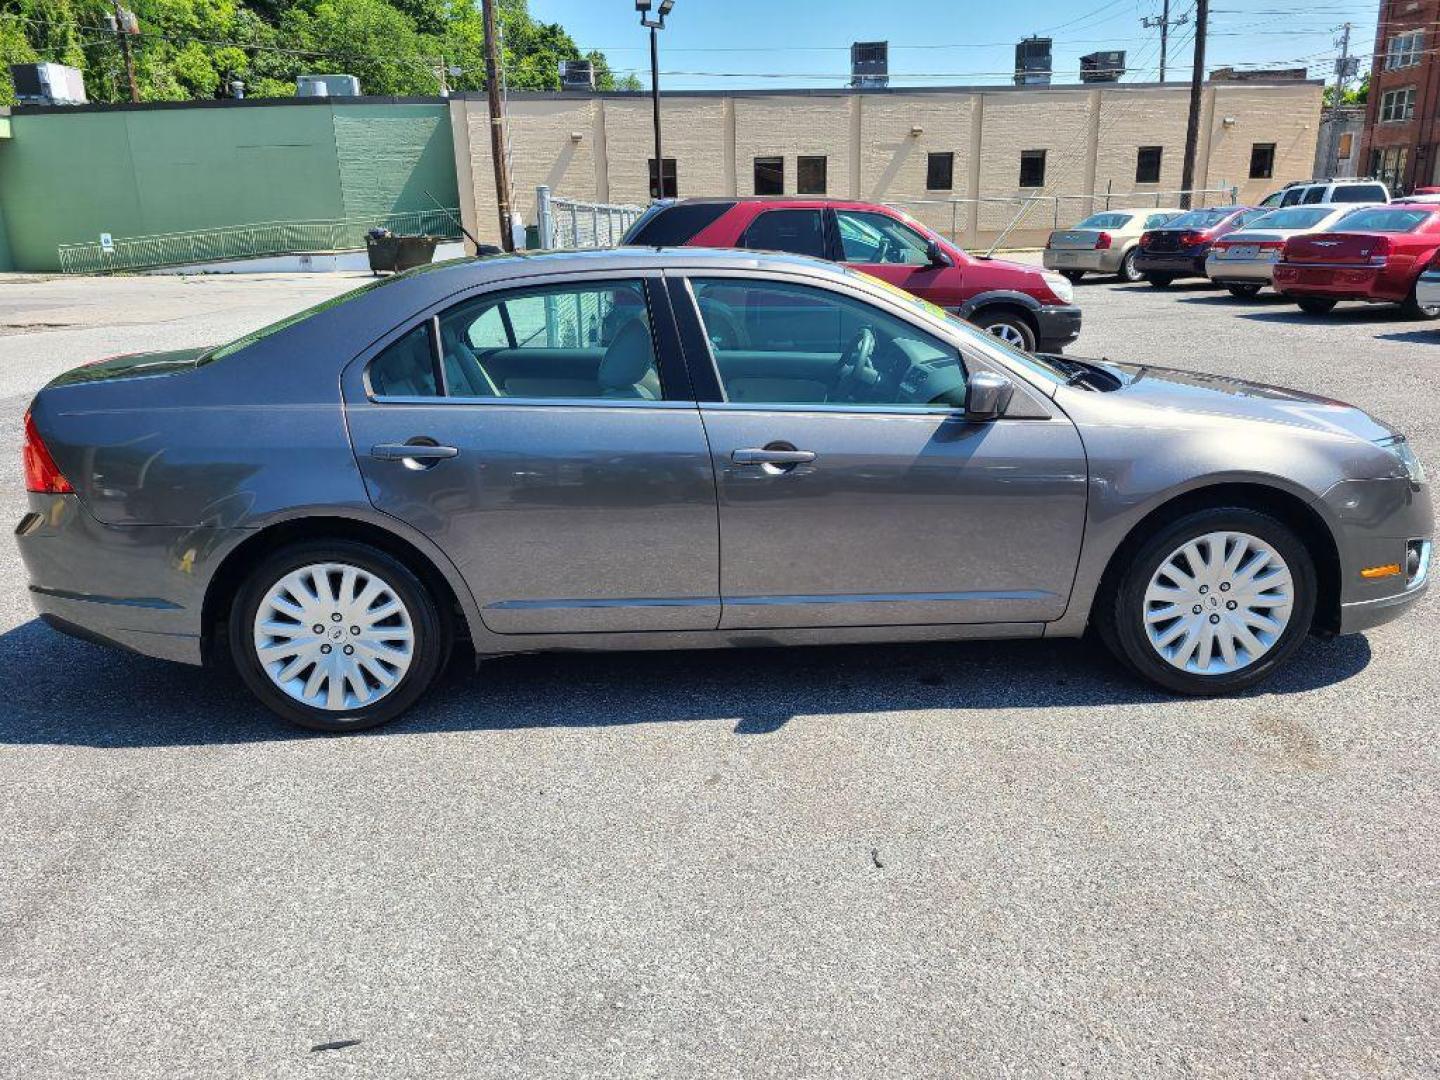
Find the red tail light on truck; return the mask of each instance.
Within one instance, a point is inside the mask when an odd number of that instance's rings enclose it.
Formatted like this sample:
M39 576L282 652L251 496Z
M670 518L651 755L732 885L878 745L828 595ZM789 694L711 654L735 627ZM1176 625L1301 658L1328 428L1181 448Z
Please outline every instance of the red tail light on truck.
M22 452L27 492L46 494L60 494L73 493L73 487L60 471L38 432L31 414L27 412L24 422L24 442Z

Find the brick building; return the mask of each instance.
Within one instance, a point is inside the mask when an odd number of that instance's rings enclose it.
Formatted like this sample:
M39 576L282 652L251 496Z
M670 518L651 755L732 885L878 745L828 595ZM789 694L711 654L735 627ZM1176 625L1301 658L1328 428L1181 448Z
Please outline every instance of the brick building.
M1014 244L1041 243L1052 227L1068 225L1105 204L1090 194L1114 191L1123 202L1172 205L1181 182L1189 88L1180 84L1116 84L1107 85L682 92L663 94L665 193L681 195L813 194L899 203L924 222L967 245L986 244L1011 222L1024 199L1041 194L1073 196L1057 205L1039 201L1009 238ZM533 222L536 185L548 185L556 196L616 203L647 204L654 189L653 138L648 94L510 93L507 126L517 211ZM1321 83L1285 79L1266 81L1211 81L1203 87L1196 187L1237 192L1240 201L1257 201L1289 181L1311 178L1321 116ZM466 226L483 241L497 230L488 116L483 95L463 95L450 100L461 207Z
M1440 111L1440 62L1435 49L1440 30L1440 0L1382 0L1375 42L1361 159L1366 173L1384 180L1393 190L1407 192L1415 187L1440 183L1440 130L1436 130Z

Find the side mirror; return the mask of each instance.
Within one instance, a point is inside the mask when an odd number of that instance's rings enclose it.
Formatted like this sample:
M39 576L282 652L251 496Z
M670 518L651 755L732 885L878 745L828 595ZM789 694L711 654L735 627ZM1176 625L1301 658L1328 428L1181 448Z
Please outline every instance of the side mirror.
M932 239L927 242L926 252L930 267L947 267L952 265L951 259L941 248L936 240Z
M1008 408L1014 392L1014 386L1010 379L1000 374L987 371L976 371L969 379L965 400L965 416L968 421L992 421L1003 415Z

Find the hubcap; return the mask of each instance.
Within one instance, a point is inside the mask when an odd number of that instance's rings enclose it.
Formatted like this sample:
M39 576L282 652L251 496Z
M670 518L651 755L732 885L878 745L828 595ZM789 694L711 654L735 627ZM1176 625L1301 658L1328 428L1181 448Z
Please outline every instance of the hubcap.
M373 704L392 692L408 671L414 655L414 631L409 611L395 590L376 574L339 562L308 565L289 573L270 588L257 609L253 631L256 655L271 681L292 699L325 711L345 711Z
M989 333L1014 346L1024 349L1026 344L1025 337L1020 329L1010 324L998 323L988 327Z
M1235 532L1212 532L1186 542L1163 561L1152 577L1145 593L1143 619L1148 640L1159 655L1172 666L1195 675L1222 675L1245 669L1267 653L1283 635L1293 608L1293 581L1287 564L1271 546L1253 535Z

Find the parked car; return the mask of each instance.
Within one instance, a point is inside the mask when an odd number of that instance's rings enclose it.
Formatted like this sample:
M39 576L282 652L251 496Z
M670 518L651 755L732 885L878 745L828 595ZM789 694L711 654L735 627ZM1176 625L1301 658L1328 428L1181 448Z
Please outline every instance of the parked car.
M451 261L386 278L219 348L113 358L60 376L37 394L25 419L23 459L30 506L16 532L35 608L56 629L191 665L228 656L255 695L284 718L321 731L354 731L394 718L419 699L458 643L481 656L526 651L1078 636L1090 625L1135 672L1179 694L1226 694L1258 683L1285 662L1308 633L1353 633L1401 615L1426 589L1433 524L1428 484L1404 437L1356 408L1298 392L1154 367L1028 354L886 283L821 260L730 251L624 249Z
M1294 182L1267 196L1259 205L1265 208L1277 208L1301 205L1355 203L1370 204L1389 202L1393 198L1387 186L1379 181L1366 178L1329 178Z
M1214 242L1206 259L1206 271L1211 280L1227 287L1231 294L1240 297L1255 296L1266 285L1272 283L1272 273L1287 239L1300 234L1323 231L1357 208L1351 204L1336 206L1294 206L1272 211Z
M1399 304L1408 318L1431 319L1440 314L1440 307L1421 301L1417 294L1418 278L1431 266L1440 247L1440 205L1399 201L1382 206L1358 209L1340 220L1327 232L1301 235L1287 240L1273 274L1276 291L1295 300L1301 310L1315 315L1330 312L1339 300Z
M821 199L787 198L665 200L655 204L626 232L623 242L631 245L728 247L792 253L843 262L934 303L1026 351L1059 352L1080 334L1081 316L1069 280L1031 265L972 256L903 212L881 204Z
M1440 309L1440 269L1433 265L1423 272L1418 279L1416 289L1416 296L1417 304L1423 309Z
M1160 228L1146 231L1140 239L1135 260L1135 268L1145 280L1155 287L1166 288L1178 277L1206 277L1206 261L1212 242L1262 216L1266 211L1250 207L1226 206L1189 211L1173 219Z
M1116 275L1122 280L1134 283L1141 278L1134 264L1140 236L1147 230L1159 228L1184 212L1174 208L1144 208L1105 211L1091 215L1072 228L1051 232L1043 257L1044 267L1056 270L1073 282L1078 282L1088 271Z

